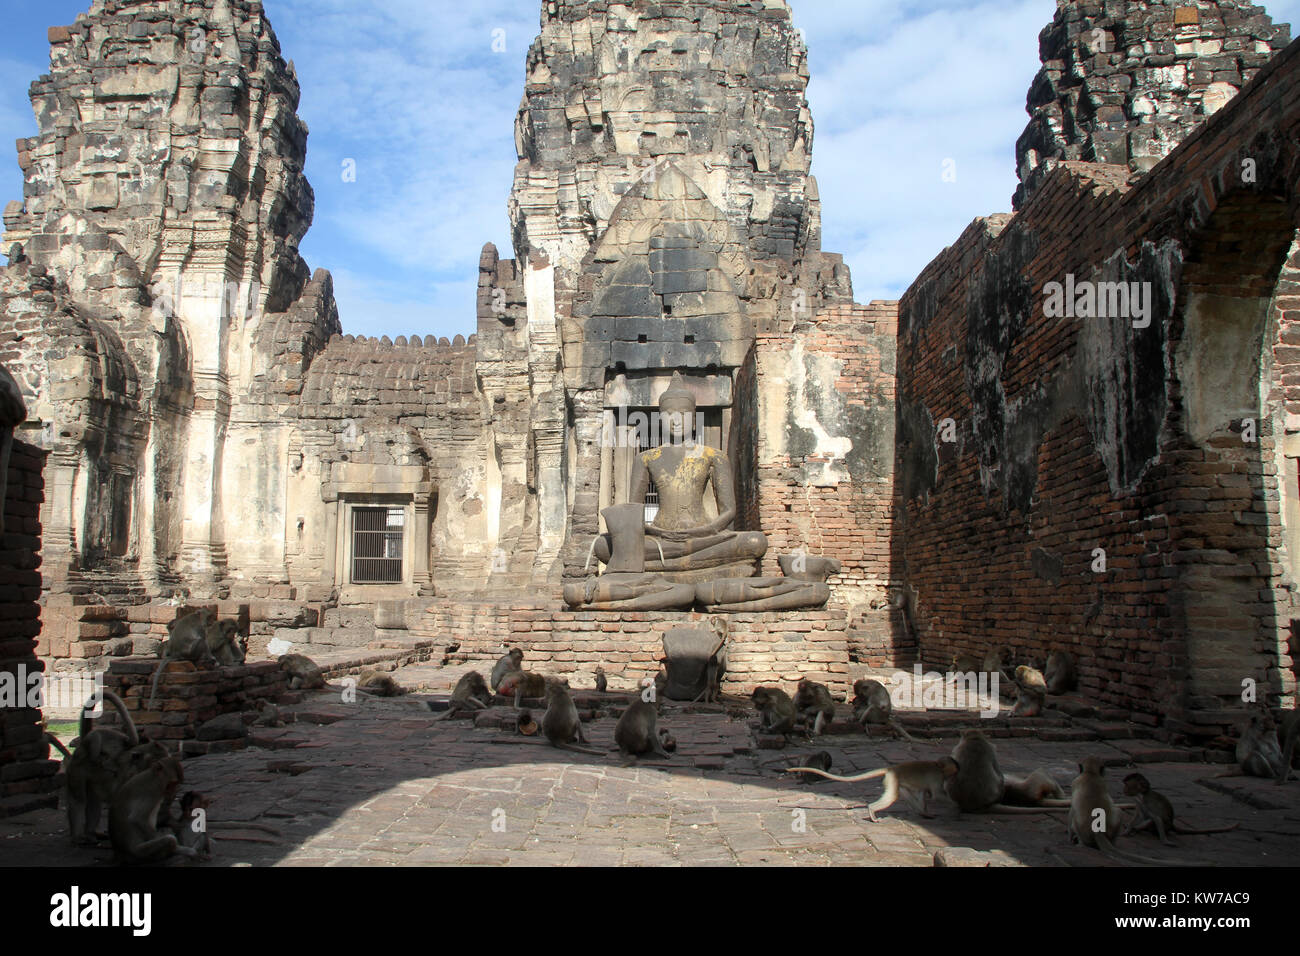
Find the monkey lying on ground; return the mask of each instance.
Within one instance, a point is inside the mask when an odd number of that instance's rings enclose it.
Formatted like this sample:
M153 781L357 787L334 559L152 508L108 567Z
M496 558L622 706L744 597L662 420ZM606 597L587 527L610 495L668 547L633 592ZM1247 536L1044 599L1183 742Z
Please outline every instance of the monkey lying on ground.
M928 799L942 795L945 785L960 769L953 758L945 757L938 761L919 761L909 762L851 777L837 776L814 767L788 768L787 773L809 774L841 782L855 782L884 776L884 792L880 798L866 807L872 823L879 822L876 813L890 808L901 794L921 816L929 818Z
M1209 864L1191 862L1154 860L1120 850L1113 845L1121 827L1120 809L1111 798L1104 777L1104 766L1099 758L1090 755L1079 765L1080 772L1071 785L1071 803L1068 821L1071 842L1096 849L1113 858L1146 865L1200 866Z
M79 717L79 734L75 749L64 766L66 803L70 836L75 845L95 841L103 808L107 806L119 782L118 778L122 759L131 750L140 744L138 732L123 701L112 691L104 690L102 699L110 702L121 718L124 729L94 728L91 712L96 707L96 697L86 702Z
M358 679L357 689L371 696L385 698L401 697L409 692L403 687L389 674L369 670L362 672Z
M892 715L892 698L885 686L876 680L865 679L854 682L854 697L851 703L854 709L854 719L865 727L871 725L889 726L896 733L910 742L917 742Z
M1026 807L1035 807L1048 805L1065 807L1069 805L1062 787L1047 771L1039 769L1022 779L1004 777L1004 792L1001 802L1009 806Z
M802 720L805 731L815 736L823 734L835 718L835 704L829 690L822 684L806 679L801 679L793 703L797 716Z
M671 759L664 747L657 724L658 712L656 705L638 699L628 707L621 716L616 726L614 735L620 754L624 759L633 758L649 753L666 760Z
M281 656L277 659L281 668L289 677L287 688L292 691L324 688L326 684L321 670L312 660L303 655L294 653Z
M491 705L492 695L482 675L475 670L462 675L454 687L449 708L438 720L447 719L464 710L477 711L485 709Z
M1077 674L1073 657L1066 651L1057 649L1051 652L1047 660L1044 675L1046 683L1047 692L1053 695L1058 695L1076 690L1078 682Z
M754 690L751 696L751 701L760 714L760 734L790 734L794 730L796 713L794 703L784 691L774 688L759 687Z
M167 625L169 638L159 652L160 661L154 673L149 701L149 708L154 707L159 679L169 663L183 660L197 663L208 661L224 666L242 664L246 658L239 641L239 623L232 619L218 620L213 612L206 608L178 617Z
M492 669L489 680L489 685L492 690L499 692L501 683L507 674L514 671L520 671L523 658L523 651L517 648L510 648L505 656L499 659Z
M1015 683L1018 690L1018 697L1012 712L1013 716L1031 717L1040 715L1044 707L1047 690L1047 684L1041 672L1032 667L1021 665L1015 669Z
M109 808L109 833L117 861L121 863L157 863L176 853L193 859L199 855L195 848L180 845L173 833L158 834L157 819L162 808L169 804L183 778L180 761L169 756L131 778L114 793Z
M1162 794L1152 789L1148 780L1142 773L1132 773L1124 778L1124 794L1134 797L1138 809L1124 831L1126 835L1153 827L1161 842L1167 845L1176 845L1167 837L1170 831L1183 834L1208 834L1228 832L1237 828L1239 824L1224 827L1201 829L1184 827L1175 820L1175 812L1171 802Z

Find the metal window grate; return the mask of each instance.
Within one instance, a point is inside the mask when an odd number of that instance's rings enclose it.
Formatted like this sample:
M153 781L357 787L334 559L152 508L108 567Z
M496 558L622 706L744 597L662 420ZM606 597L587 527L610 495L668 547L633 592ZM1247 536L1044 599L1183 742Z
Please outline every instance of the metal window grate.
M401 583L403 576L402 562L405 512L400 508L355 508L353 512L353 540L352 583L357 584L384 584Z

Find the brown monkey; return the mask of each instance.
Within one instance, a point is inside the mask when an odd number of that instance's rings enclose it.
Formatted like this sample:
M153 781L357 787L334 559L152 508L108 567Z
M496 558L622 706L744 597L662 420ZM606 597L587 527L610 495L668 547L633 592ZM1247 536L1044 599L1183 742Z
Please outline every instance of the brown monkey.
M492 695L485 680L479 672L472 671L465 674L459 679L452 692L449 709L437 719L448 719L463 710L479 711L491 706Z
M991 675L995 674L1005 679L1011 659L1011 653L1004 647L996 647L989 650L985 656L981 667L977 668L979 672Z
M655 704L637 700L624 711L616 725L614 737L622 758L633 758L649 753L666 760L670 758L663 745L657 725L658 709Z
M784 691L774 688L759 687L754 690L751 696L751 701L760 714L760 732L766 734L790 734L794 730L796 713L794 703Z
M952 752L952 758L959 768L958 772L945 778L946 794L965 812L981 812L1001 803L1005 792L1005 779L999 767L994 746L982 732L977 730L966 730Z
M1282 750L1279 744L1276 724L1267 709L1261 706L1253 709L1246 729L1236 746L1236 756L1242 774L1275 779L1289 772L1289 767L1284 766Z
M919 761L909 762L851 777L837 776L814 767L800 767L788 769L786 773L802 773L842 782L854 782L881 777L885 778L883 796L866 807L873 823L879 822L876 813L887 809L896 802L900 794L924 817L932 816L928 811L928 799L942 795L946 784L958 773L960 768L955 760L946 756L937 762Z
M207 811L212 802L202 794L194 791L188 791L180 800L181 814L174 828L175 835L179 845L193 849L199 859L206 860L212 857L212 841L208 832Z
M107 728L94 728L91 713L100 698L93 698L84 705L79 720L79 735L75 750L65 765L65 792L70 836L74 844L93 842L98 830L101 814L119 784L118 776L121 762L127 753L140 744L138 732L123 701L113 692L105 690L101 698L111 703L119 715L123 725L123 731Z
M402 696L408 693L407 689L403 687L389 674L370 670L360 673L357 684L357 689L374 697L389 698Z
M855 695L851 703L854 709L855 720L863 725L864 729L869 725L888 726L905 739L914 743L915 740L892 714L892 698L885 686L876 680L864 679L855 682L854 688Z
M173 796L183 777L180 761L171 756L138 773L117 790L109 805L109 835L118 861L122 863L157 863L174 854L194 858L199 854L194 848L180 845L173 833L158 834L157 821L160 810Z
M1058 801L1061 806L1068 805L1063 788L1047 771L1039 769L1022 779L1004 776L1004 792L1001 802L1010 806L1043 806Z
M1041 672L1035 668L1025 665L1021 665L1015 669L1015 681L1018 691L1018 697L1012 712L1013 716L1031 717L1040 715L1044 706L1047 690L1046 682Z
M1152 789L1147 778L1142 773L1132 773L1124 778L1124 792L1135 799L1137 810L1124 831L1125 835L1153 827L1161 842L1167 845L1175 845L1168 835L1170 831L1182 834L1208 834L1228 832L1237 828L1238 824L1225 827L1202 829L1184 827L1175 820L1175 813L1172 803L1162 794Z
M281 668L288 676L288 689L292 691L312 689L320 689L326 686L322 671L312 660L303 655L294 653L281 656L277 659Z
M835 703L828 689L822 684L803 678L799 683L793 703L797 716L802 720L805 732L820 736L833 721L835 716Z
M547 693L547 679L542 675L524 671L514 671L507 674L503 679L497 691L504 696L514 695L514 706L518 709L523 698L534 699L545 697Z
M522 650L515 648L510 648L507 653L497 661L490 674L489 685L495 692L502 693L500 686L503 679L511 672L521 670L521 663L524 656Z
M821 751L802 758L796 758L796 765L826 772L830 771L833 764L832 756L827 751ZM822 778L812 773L805 773L800 776L800 782L811 784Z
M953 656L950 666L949 672L958 674L967 673L978 673L981 669L980 662L972 655L965 653L960 653Z
M545 682L545 689L548 707L541 721L541 726L543 734L553 746L598 756L603 755L594 750L575 747L572 743L574 739L584 744L588 743L585 737L577 708L564 681L551 679Z
M1066 651L1058 649L1052 651L1049 655L1046 663L1044 675L1048 694L1056 695L1067 693L1076 690L1078 683L1077 674L1073 657Z
M607 689L607 679L603 667L598 666L595 671L595 677L594 682L595 690L599 693L606 693Z
M181 613L167 625L168 639L159 650L159 663L154 673L148 707L154 707L159 679L169 663L176 661L189 661L195 663L219 661L212 647L221 648L225 641L225 631L211 610L204 608ZM239 627L235 624L236 634ZM210 632L214 632L210 639Z

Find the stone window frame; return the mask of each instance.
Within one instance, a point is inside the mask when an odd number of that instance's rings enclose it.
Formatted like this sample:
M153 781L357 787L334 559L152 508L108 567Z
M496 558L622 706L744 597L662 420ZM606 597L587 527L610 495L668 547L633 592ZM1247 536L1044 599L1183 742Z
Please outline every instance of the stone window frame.
M341 604L360 604L415 597L431 591L432 525L436 509L437 493L424 468L415 466L389 466L376 475L371 465L337 466L336 480L323 484L322 497L329 508L326 555L332 555L332 585L338 588ZM367 507L403 508L406 533L403 537L403 581L392 584L354 584L351 579L352 557L352 511Z

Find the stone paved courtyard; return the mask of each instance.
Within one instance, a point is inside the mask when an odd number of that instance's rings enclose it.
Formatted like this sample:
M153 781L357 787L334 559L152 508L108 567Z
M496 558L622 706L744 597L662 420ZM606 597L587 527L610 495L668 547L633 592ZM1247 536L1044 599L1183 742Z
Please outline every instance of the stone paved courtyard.
M810 745L796 737L786 750L760 749L745 702L732 700L721 712L684 713L682 705L666 704L662 721L679 740L673 767L623 766L616 753L600 758L556 751L545 745L500 743L519 739L512 731L463 720L437 720L424 703L445 693L466 667L403 667L395 676L417 692L406 698L343 704L338 689L315 693L283 712L297 719L281 729L256 729L248 749L187 760L185 788L210 794L217 854L208 865L369 866L452 864L489 865L814 865L933 866L940 850L948 863L1090 866L1105 863L1097 852L1069 847L1063 817L960 816L945 802L925 821L901 803L874 826L856 806L880 793L878 783L799 785L779 773L787 758L822 748L832 753L837 773L854 773L907 759L932 759L952 749L957 732L912 743L858 733L829 735ZM1067 784L1078 759L1092 752L1107 758L1114 795L1131 760L1174 802L1185 824L1202 827L1240 821L1241 829L1226 835L1178 837L1178 848L1161 847L1154 838L1136 836L1120 844L1142 855L1226 865L1295 865L1300 862L1300 782L1281 787L1262 780L1214 777L1228 768L1152 740L1095 735L1121 733L1120 727L1058 717L1010 726L1006 717L986 723L1006 773L1046 767ZM48 810L0 821L0 864L61 867L107 865L109 850L68 846L63 812ZM594 748L613 750L614 718L605 715L585 726ZM910 715L906 723L915 734L960 723L957 715ZM495 707L483 724L510 723L514 710ZM807 808L805 833L794 828L796 809Z

